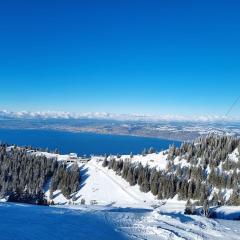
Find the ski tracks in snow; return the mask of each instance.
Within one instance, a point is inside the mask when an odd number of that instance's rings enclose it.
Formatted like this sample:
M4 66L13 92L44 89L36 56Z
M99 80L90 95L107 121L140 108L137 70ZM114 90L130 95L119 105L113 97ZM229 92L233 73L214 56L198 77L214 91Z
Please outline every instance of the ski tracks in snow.
M155 211L150 212L142 214L138 213L131 214L131 212L125 213L120 214L121 217L113 218L115 223L117 223L116 229L122 232L126 235L131 239L151 239L155 240L159 239L188 240L200 240L205 239L201 233L196 233L185 227L181 226L178 221L175 225L166 221L166 219L171 219L171 217L159 214ZM138 203L144 203L144 200L135 195L132 191L130 191L126 188L125 184L121 184L121 181L117 181L114 177L109 174L109 171L99 167L96 163L90 162L88 163L91 167L95 167L96 171L100 171L113 183L119 188L127 194L130 198ZM108 212L105 216L106 221L113 221L111 220L107 220L109 217ZM112 219L112 215L110 218ZM161 219L158 218L161 217Z
M173 217L168 214L160 213L155 210L150 213L137 220L134 224L143 229L141 234L147 239L160 240L164 239L183 240L223 240L228 239L235 240L239 240L240 238L238 234L231 231L226 227L222 223L212 219L208 219L200 216L195 216L189 221L182 221L180 217L185 216L181 213L173 215L175 216ZM180 215L177 218L175 215Z
M143 201L142 200L138 198L139 197L133 194L135 193L130 192L126 187L121 184L121 182L119 182L112 177L108 172L108 171L100 167L96 164L92 162L87 163L93 167L95 167L96 171L101 171L105 176L106 177L119 188L131 198L135 201L139 203L143 203Z
M121 208L117 208L112 211L103 211L102 213L105 220L114 225L115 230L125 235L128 239L153 240L219 240L228 239L229 233L221 223L221 222L199 216L186 216L182 213L170 212L161 211L161 207L154 210L139 210L128 208L127 209ZM104 169L96 163L92 162L88 162L89 166L95 169L96 172L100 171L112 184L114 186L121 191L134 203L139 204L143 204L144 200L133 191L133 189L128 188L127 184L118 179L118 176L113 175L111 171ZM231 239L240 239L236 232L233 236L231 233Z

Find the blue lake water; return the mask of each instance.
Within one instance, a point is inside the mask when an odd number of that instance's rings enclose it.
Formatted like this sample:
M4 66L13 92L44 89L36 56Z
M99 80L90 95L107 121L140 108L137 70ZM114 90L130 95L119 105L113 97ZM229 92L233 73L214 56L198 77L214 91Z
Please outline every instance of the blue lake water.
M171 141L162 139L139 137L127 136L111 135L107 135L88 133L76 133L63 131L45 130L18 130L0 129L0 141L11 144L15 144L21 146L31 145L31 146L39 148L47 148L50 150L58 149L61 153L66 154L71 152L75 152L81 155L86 154L86 155L95 154L126 154L133 152L134 154L141 153L144 148L148 148L153 147L158 151L166 149L173 143L178 147L181 143L177 141Z

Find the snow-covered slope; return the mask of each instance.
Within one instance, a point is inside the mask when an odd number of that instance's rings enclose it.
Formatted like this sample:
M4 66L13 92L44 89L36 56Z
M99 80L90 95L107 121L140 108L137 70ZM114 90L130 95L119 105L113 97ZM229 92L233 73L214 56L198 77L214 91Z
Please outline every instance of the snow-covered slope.
M91 206L79 207L57 207L51 208L20 204L10 204L6 203L0 205L1 218L0 223L0 240L10 240L14 239L21 240L31 239L38 240L44 240L48 239L55 240L74 240L79 239L96 240L100 239L113 240L122 240L126 239L141 240L167 240L171 239L176 240L199 240L203 239L220 240L232 239L235 240L239 239L240 229L240 223L232 221L216 221L207 219L200 217L191 217L185 216L177 212L171 212L161 213L157 210L152 210L141 208L120 208ZM176 206L176 202L173 201L164 207L171 208L171 205Z
M150 193L144 193L140 191L139 186L132 186L112 170L102 166L104 158L94 156L89 162L83 163L79 162L81 177L81 186L79 191L72 196L72 199L66 199L59 190L53 193L53 200L56 205L50 208L41 208L33 206L5 204L0 204L0 209L2 216L0 223L1 239L14 239L14 236L21 236L16 239L53 239L62 240L83 238L84 239L145 239L151 240L172 239L239 239L240 231L240 221L215 220L206 218L201 216L190 216L184 215L184 211L186 202L177 200L177 196L171 200L159 200ZM143 166L156 167L161 170L165 169L168 163L166 154L162 152L158 153L149 154L145 156L137 155L131 158L131 162L141 162ZM222 207L217 211L217 216L225 219L240 216L240 212L238 208L234 207ZM44 154L49 158L53 158L59 161L66 161L69 156L40 152L34 152L30 154ZM45 187L47 197L49 197L49 192L50 182L48 182ZM239 152L235 151L230 157L234 162ZM118 159L129 159L130 155L125 155ZM178 161L176 158L175 164L186 164L186 162ZM27 222L32 222L32 227L30 232ZM5 230L10 226L14 226L10 232Z
M93 157L87 164L79 164L82 176L82 187L76 195L76 201L68 200L64 198L60 192L55 193L54 202L60 204L66 204L64 208L76 210L80 214L87 211L91 214L93 213L112 224L114 229L130 239L147 239L151 240L162 239L239 239L240 230L240 222L236 221L214 220L199 216L188 216L184 215L186 201L178 201L177 198L166 201L161 201L157 199L150 193L142 193L137 186L132 187L123 179L113 171L106 168L102 167L102 162L103 158L97 157ZM141 160L146 165L150 160L155 159L152 163L154 167L154 162L163 160L161 168L164 168L164 163L165 155L162 153L158 154L154 154L143 157L141 156L135 156L133 161L137 161ZM237 213L236 208L222 208L219 214L225 214L225 219L230 214ZM85 205L81 205L81 199L85 199ZM129 156L121 156L124 158ZM120 237L115 239L122 239Z
M138 185L130 186L128 182L118 175L113 170L103 167L102 164L105 157L99 156L93 156L89 162L83 163L78 163L81 175L81 187L79 191L73 195L74 198L69 200L64 197L59 190L55 191L53 195L53 200L55 204L81 204L82 199L89 206L91 204L104 206L110 204L113 206L139 206L150 207L153 205L160 205L163 203L150 193L145 193L141 192ZM144 155L135 155L131 157L128 155L123 155L119 158L116 156L109 156L108 159L125 160L131 159L131 163L140 163L144 166L148 166L150 168L155 168L158 170L163 170L167 168L168 163L167 159L168 155L166 151ZM33 154L39 155L43 154L50 158L55 158L59 161L66 161L69 155L64 155L41 152L37 152ZM174 163L176 166L187 167L191 164L187 160L176 157ZM239 154L237 149L231 154L229 154L229 159L234 162L238 161ZM231 194L231 190L227 189L223 190L225 198L229 198ZM212 195L220 190L217 189L213 189ZM46 188L46 196L49 197L49 190ZM220 164L219 171L222 171Z
M154 197L150 193L148 194L142 193L137 186L132 188L125 180L118 176L112 171L108 169L102 167L102 162L97 160L97 158L93 158L92 160L82 167L82 171L86 173L82 188L81 188L76 197L85 198L87 204L91 203L92 200L96 200L98 204L103 205L110 204L116 206L146 206L146 202L150 204L154 201Z
M67 204L72 204L79 205L84 198L86 206L91 204L104 206L109 205L119 207L137 207L150 207L154 204L161 203L150 193L146 194L140 191L138 186L131 187L125 180L115 174L112 170L102 167L102 157L93 157L90 161L85 164L79 163L80 171L82 180L81 181L81 187L79 191L74 195L75 201L69 200L62 195L60 191L55 191L53 195L53 199L54 203L58 205ZM45 196L49 197L49 191L48 189Z

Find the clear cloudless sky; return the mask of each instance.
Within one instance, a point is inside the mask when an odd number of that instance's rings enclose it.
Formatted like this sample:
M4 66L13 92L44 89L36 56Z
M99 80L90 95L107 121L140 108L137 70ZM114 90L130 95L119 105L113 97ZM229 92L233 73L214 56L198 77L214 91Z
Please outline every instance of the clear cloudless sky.
M0 109L37 111L42 110L61 110L73 112L97 112L163 114L202 115L213 114L224 115L240 93L240 2L231 0L172 1L150 0L113 0L105 1L94 0L81 1L42 0L30 1L9 0L0 2ZM234 116L240 116L240 103L238 103L230 114Z

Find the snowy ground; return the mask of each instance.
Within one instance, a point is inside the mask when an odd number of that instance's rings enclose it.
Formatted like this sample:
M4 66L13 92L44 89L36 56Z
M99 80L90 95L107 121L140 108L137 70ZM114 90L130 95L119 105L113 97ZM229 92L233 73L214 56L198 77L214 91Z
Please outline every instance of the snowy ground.
M180 202L175 199L164 202L157 200L151 193L145 194L140 191L138 186L131 187L126 181L112 171L102 167L102 162L97 160L100 158L95 157L89 162L80 166L83 179L81 190L76 194L77 199L73 206L65 205L61 207L81 212L88 212L103 219L103 222L111 225L115 231L122 234L129 239L145 239L149 240L162 239L236 239L240 239L240 222L238 221L208 219L201 216L187 216L183 214L185 206L185 202ZM240 216L240 208L222 208L219 212L219 217L221 214L226 218L236 213ZM58 191L54 200L60 204L69 203ZM81 199L85 198L86 206L80 205ZM97 205L90 205L93 200ZM113 239L121 239L122 236ZM104 239L112 239L110 238L101 238Z
M150 193L146 194L141 192L138 186L131 187L126 181L112 171L102 167L102 161L99 161L99 157L93 157L88 163L84 164L79 163L81 172L82 182L81 188L76 195L76 201L68 200L58 191L54 192L54 202L59 205L52 207L39 207L27 205L13 204L4 203L0 204L0 239L3 240L39 240L52 239L50 240L101 239L107 240L136 239L156 240L159 239L183 239L187 240L214 239L240 239L240 221L207 219L201 216L188 216L183 214L185 206L185 202L180 202L175 199L164 202L158 200ZM162 153L159 155L155 154L149 155L143 158L139 155L134 157L131 161L140 161L144 164L156 164L162 169L166 164L166 157ZM240 216L240 208L223 207L217 210L218 217L226 219L235 216ZM80 204L83 198L85 201L85 205ZM154 162L150 161L154 158ZM49 191L46 194L48 197Z
M89 240L106 239L112 240L119 239L128 239L121 234L122 233L116 231L112 223L106 219L102 214L91 211L85 211L66 209L46 207L42 207L19 204L9 204L5 203L0 205L0 213L1 217L0 222L0 239L4 240L72 240L85 239Z
M77 200L73 204L80 204L82 199L86 200L85 201L86 205L90 205L94 201L98 205L104 206L109 205L116 207L130 207L149 208L153 205L158 204L162 204L150 193L147 194L140 191L138 186L131 187L124 179L117 175L111 170L102 167L102 161L99 161L99 157L93 157L92 160L85 164L79 164L81 173L81 185L80 190L75 196ZM56 191L53 195L55 203L62 205L71 202L62 195L60 191ZM48 196L49 194L49 190L46 194Z
M75 240L79 239L96 240L100 239L109 240L136 239L156 240L159 239L187 239L191 240L204 239L240 239L240 223L236 221L219 220L217 221L195 216L194 217L186 216L180 213L172 211L168 211L162 213L158 210L139 208L119 208L107 206L106 207L98 206L77 206L71 207L67 206L61 207L42 207L27 205L2 203L0 206L0 212L1 216L0 223L0 240L45 240L49 239L54 240Z

